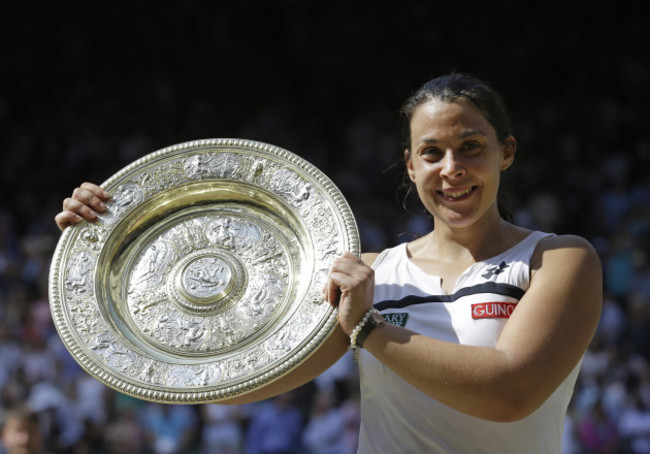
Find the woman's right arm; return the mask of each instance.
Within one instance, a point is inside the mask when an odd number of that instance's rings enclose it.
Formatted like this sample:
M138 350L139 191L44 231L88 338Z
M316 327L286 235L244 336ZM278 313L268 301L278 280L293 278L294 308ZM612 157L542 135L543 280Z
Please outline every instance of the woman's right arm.
M257 390L219 402L225 404L240 404L264 400L302 386L318 376L334 364L347 350L350 340L337 323L334 330L321 347L317 350L301 364L288 374L272 382ZM106 211L105 202L110 199L110 194L101 187L91 183L84 183L74 190L71 197L65 199L63 203L63 210L54 217L58 227L62 230L83 220L92 221L97 220L97 214Z

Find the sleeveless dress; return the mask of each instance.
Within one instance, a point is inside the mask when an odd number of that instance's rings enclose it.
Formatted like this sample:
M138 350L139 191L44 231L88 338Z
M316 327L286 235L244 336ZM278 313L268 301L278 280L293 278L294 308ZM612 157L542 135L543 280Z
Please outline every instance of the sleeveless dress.
M358 454L405 453L471 453L502 454L541 453L556 454L560 452L565 415L580 367L579 363L548 399L534 412L522 420L508 423L491 422L462 413L424 394L381 363L365 350L361 350L359 357L362 416ZM501 332L510 315L529 286L531 257L539 241L552 234L533 232L518 244L495 257L472 265L460 276L452 293L447 295L441 287L440 278L426 273L407 257L406 243L383 251L374 262L375 286L374 307L380 311L387 321L440 340L473 346L495 347Z

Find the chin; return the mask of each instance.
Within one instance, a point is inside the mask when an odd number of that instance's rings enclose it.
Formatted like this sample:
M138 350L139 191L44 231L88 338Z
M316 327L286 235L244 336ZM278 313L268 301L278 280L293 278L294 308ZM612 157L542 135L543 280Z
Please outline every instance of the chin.
M448 226L452 228L466 228L471 226L477 223L479 219L479 215L474 210L470 213L463 213L454 211L444 210L444 212L439 212L436 214L434 214L435 219L439 222Z

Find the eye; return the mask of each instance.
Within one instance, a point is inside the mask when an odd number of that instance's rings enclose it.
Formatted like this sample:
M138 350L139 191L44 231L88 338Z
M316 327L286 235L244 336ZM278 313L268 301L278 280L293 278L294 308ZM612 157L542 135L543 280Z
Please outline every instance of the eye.
M482 149L482 145L480 142L476 141L468 141L462 143L461 148L460 146L461 151L472 153L477 153Z
M420 150L419 153L421 156L427 159L436 159L443 155L443 151L436 147L428 147Z

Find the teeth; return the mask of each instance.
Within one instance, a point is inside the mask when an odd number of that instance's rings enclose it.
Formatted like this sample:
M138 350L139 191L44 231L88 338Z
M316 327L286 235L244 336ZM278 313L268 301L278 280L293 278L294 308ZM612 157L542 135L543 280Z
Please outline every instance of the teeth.
M471 192L472 189L470 188L462 191L452 192L444 192L444 195L448 197L454 198L458 198L463 196L466 195Z

